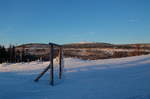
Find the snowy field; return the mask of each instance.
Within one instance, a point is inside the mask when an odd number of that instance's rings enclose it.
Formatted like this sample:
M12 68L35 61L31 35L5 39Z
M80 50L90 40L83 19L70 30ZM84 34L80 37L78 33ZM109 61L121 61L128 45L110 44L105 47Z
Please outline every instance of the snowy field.
M116 59L111 59L88 61L81 60L77 59L67 58L65 60L65 68L63 76L63 80L58 80L57 69L57 64L56 67L55 82L55 86L49 85L49 72L41 79L37 83L33 81L35 78L49 63L47 62L42 63L38 62L25 63L9 64L0 64L0 99L150 99L150 55L132 57Z

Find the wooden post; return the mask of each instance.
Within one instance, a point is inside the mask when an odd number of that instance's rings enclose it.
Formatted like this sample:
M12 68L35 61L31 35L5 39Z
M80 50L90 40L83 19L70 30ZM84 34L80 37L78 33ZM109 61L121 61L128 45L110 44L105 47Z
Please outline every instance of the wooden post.
M62 48L59 48L59 79L63 78L62 77Z
M51 46L51 50L50 57L51 55L50 60L50 65L51 63L50 68L50 84L53 85L54 85L54 78L53 65L54 52L53 49L54 51L53 46L52 44Z
M49 42L50 48L50 62L49 66L45 68L43 72L42 71L34 81L38 82L37 81L50 69L50 78L49 85L50 83L53 87L54 83L54 65L53 61L54 57L54 48L55 46L59 47L59 79L63 78L62 77L62 50L61 46L56 44L50 43Z

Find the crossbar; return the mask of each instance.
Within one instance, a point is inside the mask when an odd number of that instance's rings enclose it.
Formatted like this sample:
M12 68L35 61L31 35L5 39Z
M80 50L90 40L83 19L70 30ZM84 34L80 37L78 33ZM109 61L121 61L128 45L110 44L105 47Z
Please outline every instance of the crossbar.
M49 45L57 46L58 47L63 47L61 45L53 43L49 43Z

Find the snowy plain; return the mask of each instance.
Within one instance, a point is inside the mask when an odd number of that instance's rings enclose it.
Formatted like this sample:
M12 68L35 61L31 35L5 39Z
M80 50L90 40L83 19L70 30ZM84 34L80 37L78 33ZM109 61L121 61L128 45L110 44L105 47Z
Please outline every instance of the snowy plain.
M55 85L53 86L49 85L49 71L37 82L33 81L38 74L50 63L48 62L37 62L23 63L9 64L5 63L0 65L0 99L150 99L150 55L142 55L144 56L139 56L123 58L114 59L94 60L93 61L89 60L84 60L69 58L65 58L65 66L62 80L58 80L58 76L57 71L59 66L55 65Z

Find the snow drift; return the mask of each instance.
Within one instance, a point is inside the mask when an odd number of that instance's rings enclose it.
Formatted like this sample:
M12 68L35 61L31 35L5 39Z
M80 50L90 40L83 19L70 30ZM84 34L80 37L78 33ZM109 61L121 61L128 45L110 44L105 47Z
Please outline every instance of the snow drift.
M141 56L131 57L126 58L110 59L100 60L88 61L70 58L65 58L65 68L63 76L63 80L57 80L57 65L56 67L55 82L55 86L53 87L49 85L49 72L37 83L33 82L34 78L50 63L48 62L41 63L39 62L24 63L10 64L0 64L0 99L61 99L116 99L150 99L150 55L145 55Z

